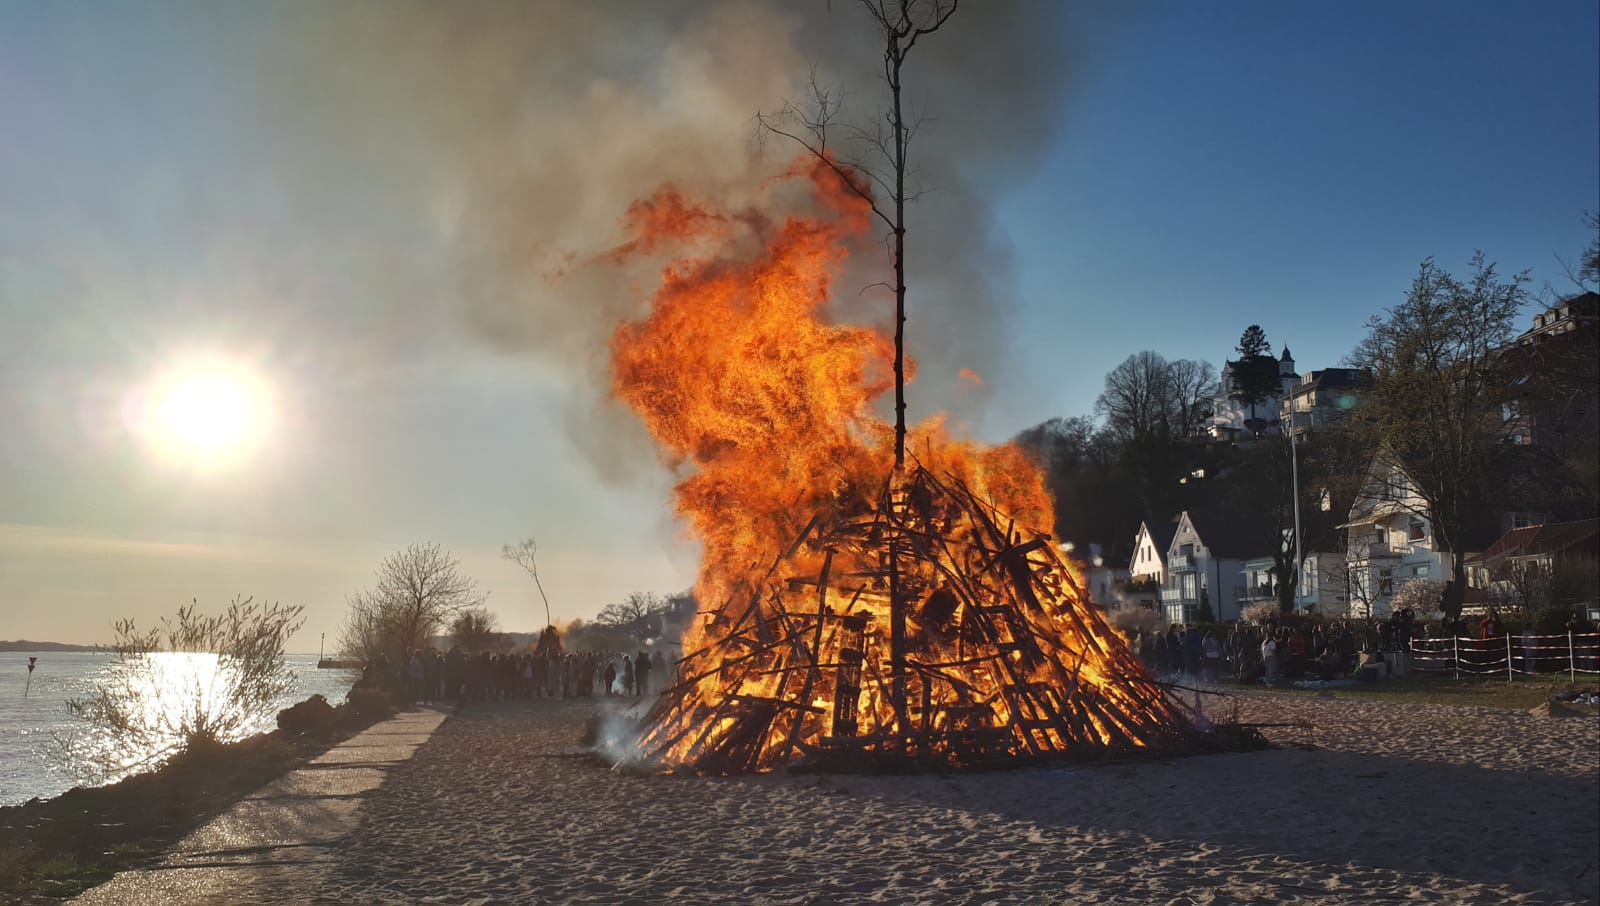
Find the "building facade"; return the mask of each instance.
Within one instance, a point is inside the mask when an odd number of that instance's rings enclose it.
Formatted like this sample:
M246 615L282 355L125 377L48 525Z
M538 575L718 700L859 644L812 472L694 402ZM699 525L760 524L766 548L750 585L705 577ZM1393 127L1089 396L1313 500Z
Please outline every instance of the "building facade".
M1367 374L1360 369L1330 368L1306 372L1284 398L1280 417L1284 425L1297 435L1304 435L1317 427L1343 421L1358 401Z
M1349 513L1343 587L1350 617L1387 617L1391 614L1393 597L1401 586L1412 579L1450 580L1455 562L1450 552L1440 550L1431 522L1426 516L1427 506L1406 471L1388 455L1375 457L1362 488Z
M1166 578L1161 594L1163 615L1168 623L1193 623L1199 618L1202 604L1209 605L1213 619L1222 622L1240 619L1243 604L1238 593L1245 583L1245 562L1254 559L1240 540L1244 535L1235 523L1222 518L1185 511L1181 515L1167 553Z
M1207 432L1214 438L1230 438L1261 433L1276 433L1280 430L1281 416L1286 400L1300 380L1290 350L1285 345L1279 360L1279 388L1253 407L1243 404L1232 398L1237 388L1235 376L1238 362L1224 361L1217 392L1211 401L1213 414L1207 426ZM1253 420L1265 423L1260 432L1253 431L1248 423Z

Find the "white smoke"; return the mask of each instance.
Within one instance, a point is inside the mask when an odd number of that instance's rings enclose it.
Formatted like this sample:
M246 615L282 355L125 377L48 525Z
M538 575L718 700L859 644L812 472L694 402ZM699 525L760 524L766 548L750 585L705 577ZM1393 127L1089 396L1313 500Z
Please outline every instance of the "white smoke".
M633 418L606 401L609 336L619 320L637 314L652 287L649 273L577 265L619 241L619 222L628 205L666 184L734 206L759 203L764 179L800 151L771 140L759 155L751 143L755 114L804 96L808 76L845 90L849 116L876 119L884 101L879 38L864 13L849 3L618 2L359 3L294 7L279 18L261 61L270 121L283 131L303 187L360 181L369 191L415 193L424 219L413 228L436 232L449 250L449 285L470 336L505 354L526 358L569 386L567 426L604 475L625 475L652 449ZM912 399L914 419L975 395L971 383L955 389L959 368L985 372L1002 357L1004 314L1011 302L1009 245L992 220L991 198L1025 177L1052 134L1066 68L1059 16L1046 4L985 2L965 4L942 30L919 41L906 69L906 108L926 118L912 148L917 184L930 190L910 211L908 346L921 365ZM892 303L883 293L854 291L882 279L889 260L875 242L855 257L852 273L839 283L841 314L853 320L888 324Z

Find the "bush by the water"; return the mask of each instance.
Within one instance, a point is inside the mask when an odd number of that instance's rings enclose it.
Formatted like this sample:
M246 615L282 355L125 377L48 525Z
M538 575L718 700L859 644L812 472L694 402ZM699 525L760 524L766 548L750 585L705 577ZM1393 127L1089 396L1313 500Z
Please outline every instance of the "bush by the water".
M315 694L305 700L279 712L277 718L277 727L285 733L294 736L325 736L331 733L339 721L340 717L336 709L320 694Z
M224 614L210 616L199 613L193 604L180 608L174 618L162 618L160 627L141 632L130 618L114 624L113 664L103 673L88 698L68 701L68 708L89 724L92 732L69 743L63 753L72 768L92 779L114 779L158 765L185 751L235 741L270 724L275 704L292 688L294 677L283 656L287 639L300 627L302 607L257 603L248 598L234 600Z

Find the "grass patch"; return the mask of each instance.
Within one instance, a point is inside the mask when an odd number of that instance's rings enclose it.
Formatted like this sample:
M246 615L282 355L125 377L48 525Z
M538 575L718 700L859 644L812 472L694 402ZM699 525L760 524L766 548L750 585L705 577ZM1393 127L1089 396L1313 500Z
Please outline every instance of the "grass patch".
M1386 701L1527 710L1551 700L1565 690L1594 691L1600 684L1593 678L1581 678L1574 683L1565 677L1519 675L1510 683L1504 678L1415 676L1405 679L1392 679L1332 689L1277 688L1270 691L1278 694L1328 697L1356 701Z

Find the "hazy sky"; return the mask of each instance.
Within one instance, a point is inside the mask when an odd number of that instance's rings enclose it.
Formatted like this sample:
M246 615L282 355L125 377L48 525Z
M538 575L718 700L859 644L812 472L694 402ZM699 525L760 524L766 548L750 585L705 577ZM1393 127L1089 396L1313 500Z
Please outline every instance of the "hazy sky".
M666 182L727 199L755 201L780 149L751 146L751 115L797 94L810 65L863 111L876 105L875 51L851 3L486 3L56 4L0 2L0 637L100 642L116 616L152 619L193 598L217 608L237 593L306 605L308 622L292 648L313 652L383 556L413 541L437 541L461 558L509 629L531 629L543 620L530 581L498 557L500 544L533 534L557 617L586 617L631 590L677 591L692 584L697 558L669 512L670 476L629 414L606 400L605 343L617 320L636 313L649 287L617 274L551 280L564 263L615 245L626 204ZM1107 371L1139 349L1220 364L1251 322L1292 349L1301 370L1337 365L1361 337L1364 320L1400 299L1425 255L1460 269L1474 250L1567 291L1556 256L1574 258L1589 240L1581 214L1600 207L1600 17L1593 0L1452 3L970 4L914 54L908 78L929 118L914 149L931 192L911 214L911 344L924 369L911 394L914 416L947 407L980 438L997 442L1046 417L1089 413ZM199 363L245 376L262 418L215 458L191 457L156 424L163 393ZM882 302L849 291L835 308L880 323ZM955 378L963 366L984 376L982 391ZM856 284L881 279L857 256Z

